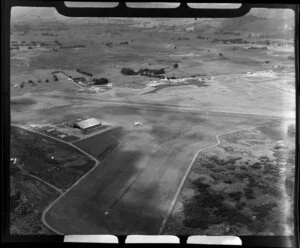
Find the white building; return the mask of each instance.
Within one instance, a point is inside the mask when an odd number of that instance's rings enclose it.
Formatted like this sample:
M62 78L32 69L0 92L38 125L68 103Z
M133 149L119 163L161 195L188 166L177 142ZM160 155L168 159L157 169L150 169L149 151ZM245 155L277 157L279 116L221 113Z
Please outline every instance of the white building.
M78 122L73 126L76 128L83 129L81 130L86 130L86 129L94 127L99 126L101 125L101 121L100 123L97 119L93 118L91 118L89 119L83 120L79 122Z

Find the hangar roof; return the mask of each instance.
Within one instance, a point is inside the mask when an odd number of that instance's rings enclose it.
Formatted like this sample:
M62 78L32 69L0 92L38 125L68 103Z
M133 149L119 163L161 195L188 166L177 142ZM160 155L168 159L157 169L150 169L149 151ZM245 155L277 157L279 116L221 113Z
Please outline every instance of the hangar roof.
M86 129L94 126L102 124L98 121L98 120L94 118L89 118L91 119L87 119L76 123L77 126L82 129Z

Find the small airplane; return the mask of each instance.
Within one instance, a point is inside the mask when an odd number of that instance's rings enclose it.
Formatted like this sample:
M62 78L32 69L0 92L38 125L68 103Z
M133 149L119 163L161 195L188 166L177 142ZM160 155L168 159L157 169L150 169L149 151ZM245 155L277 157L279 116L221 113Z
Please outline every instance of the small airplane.
M143 124L144 123L140 121L136 121L135 123L134 121L134 126L142 126Z

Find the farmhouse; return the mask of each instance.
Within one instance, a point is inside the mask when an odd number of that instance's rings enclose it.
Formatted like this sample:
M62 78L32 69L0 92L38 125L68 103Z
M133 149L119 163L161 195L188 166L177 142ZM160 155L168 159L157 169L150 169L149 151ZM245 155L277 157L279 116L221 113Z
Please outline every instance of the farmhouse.
M75 123L74 126L76 128L78 128L84 131L95 127L101 126L101 122L100 122L96 119L95 118L91 118L89 119L83 120Z

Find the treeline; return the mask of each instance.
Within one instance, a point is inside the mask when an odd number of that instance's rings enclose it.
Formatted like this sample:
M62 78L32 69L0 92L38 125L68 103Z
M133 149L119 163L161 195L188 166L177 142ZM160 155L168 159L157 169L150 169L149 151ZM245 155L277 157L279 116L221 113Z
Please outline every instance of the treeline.
M45 83L49 83L51 81L47 78L43 80L42 79L38 79L36 83L35 81L30 79L30 80L27 81L27 83L33 85L31 86L36 86L38 81L38 83L42 83L44 81ZM53 78L53 81L59 81L58 77L54 74L52 74ZM24 88L26 82L22 82L19 84L20 88Z
M82 74L88 76L92 77L93 75L93 74L79 69L76 69L77 72Z
M145 68L147 69L141 69L138 71L137 72L130 68L122 68L121 70L121 74L126 75L140 75L145 76L158 78L163 79L169 79L167 80L174 79L181 79L184 77L166 76L162 74L165 74L165 70L164 68L158 69L151 69ZM201 74L196 74L189 77L193 78L196 77L200 77L204 80L205 79L210 79L210 78L207 74L203 73ZM178 64L176 62L173 66L173 68L178 68Z
M227 43L234 44L253 44L268 45L272 45L283 46L289 44L288 42L273 41L268 39L267 40L263 40L251 41L245 40L241 38L233 38L231 39L214 39L210 42L213 43L217 43L219 42L225 44L229 44Z
M71 46L60 46L61 49L65 49L76 48L84 48L87 46L83 45L75 45Z
M224 44L228 43L235 44L247 44L252 43L246 40L241 39L243 38L234 38L232 39L214 39L213 38L212 43L222 42Z
M59 41L58 40L54 40L55 45L58 45L61 49L65 49L80 48L84 48L87 46L85 45L80 45L82 44L78 45L73 45L65 46Z
M132 69L128 68L122 68L121 70L121 74L126 75L140 75L147 76L154 75L165 74L165 70L164 68L158 69L151 69L147 68L141 69L136 72Z
M249 50L268 50L268 48L266 47L254 47L252 46L247 49Z
M109 42L105 42L105 43L103 42L101 43L111 48L114 46L112 45L127 45L130 43L127 41L123 41L118 43ZM133 42L133 40L130 41Z
M200 39L208 39L206 38L205 37L201 35L197 35L197 37L195 38Z
M53 36L57 37L59 35L46 32L43 32L42 35L45 36Z
M225 32L221 32L223 33L221 34L228 35L240 36L240 32L227 31L223 31Z

